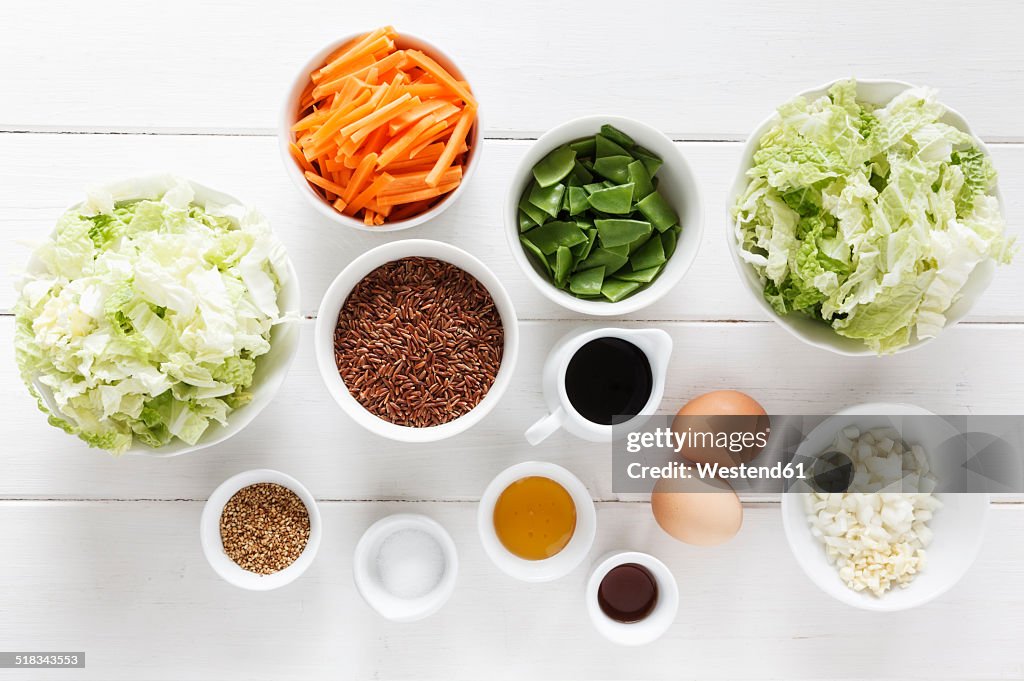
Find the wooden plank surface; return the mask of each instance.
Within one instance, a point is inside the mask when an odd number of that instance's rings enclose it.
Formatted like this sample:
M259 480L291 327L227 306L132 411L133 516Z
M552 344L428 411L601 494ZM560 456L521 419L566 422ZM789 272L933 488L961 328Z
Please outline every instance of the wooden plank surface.
M423 2L419 0L389 0L371 3L267 2L180 0L170 6L157 0L109 0L98 4L64 0L9 4L16 20L0 22L0 91L3 95L0 123L4 129L53 129L259 132L275 129L284 94L303 63L327 42L387 23L440 45L462 66L481 100L486 129L498 136L529 136L575 116L606 112L638 117L680 138L739 139L795 92L853 74L866 78L899 79L940 88L949 104L962 111L986 139L1022 139L1018 102L1024 87L1019 38L1024 9L1016 0L901 2L885 0L819 4L788 0L764 5L738 0L657 1L628 5L610 2Z
M0 583L7 584L0 605L0 642L7 648L32 645L87 652L87 669L62 672L60 678L112 680L169 679L315 680L344 678L531 679L822 679L1021 679L1024 669L1019 636L1024 627L1024 594L1019 569L1024 557L1024 506L1006 506L993 512L987 538L976 565L957 587L937 601L912 611L890 614L855 611L835 602L807 581L788 551L777 505L747 507L742 531L731 543L708 550L674 543L651 522L647 504L600 504L593 561L608 551L626 547L653 552L668 563L680 584L680 617L662 640L637 650L610 646L589 626L582 596L590 562L555 583L529 585L507 578L488 561L476 537L475 505L463 503L321 503L325 534L316 562L298 582L273 593L247 593L221 582L205 562L198 541L200 502L0 502L2 546L20 548L0 560ZM459 589L440 613L420 624L392 624L377 617L360 599L351 580L351 556L361 532L380 516L396 511L425 513L447 526L460 551Z

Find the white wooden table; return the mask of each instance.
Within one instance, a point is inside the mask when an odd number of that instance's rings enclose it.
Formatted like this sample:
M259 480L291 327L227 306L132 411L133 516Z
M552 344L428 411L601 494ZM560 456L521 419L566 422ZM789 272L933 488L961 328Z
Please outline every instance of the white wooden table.
M707 207L705 238L697 263L672 295L627 321L667 329L677 343L663 407L668 412L706 389L737 388L756 396L772 413L822 413L867 400L911 401L939 413L1021 413L1024 398L1024 264L1004 268L968 320L923 349L893 358L844 359L800 345L765 318L741 288L725 249L725 195L746 133L777 104L800 90L846 74L901 79L935 86L992 147L1012 229L1024 221L1024 7L1017 0L835 3L713 1L688 3L395 1L370 3L297 1L274 3L134 0L102 3L9 1L0 20L0 304L0 612L0 650L85 650L88 668L35 676L0 670L5 678L145 679L510 678L534 679L693 678L1024 678L1024 505L1011 498L997 503L980 560L949 594L915 611L886 615L854 611L830 600L803 578L784 541L777 503L747 503L744 528L735 541L715 549L698 549L670 541L652 522L648 507L612 494L609 450L559 435L532 450L520 435L542 413L538 370L553 339L585 321L549 303L528 285L507 252L499 208L511 170L537 133L573 116L605 112L642 118L677 139L700 179ZM41 238L88 183L160 170L175 171L253 202L270 217L301 275L305 321L299 356L276 401L241 436L201 453L169 460L112 459L47 426L17 378L11 347L13 279L29 253L17 243ZM435 445L403 446L368 435L338 411L323 388L312 358L311 321L322 292L343 265L371 246L410 235L450 241L481 257L507 283L522 321L522 354L513 384L498 409L469 433ZM292 73L321 43L388 22L446 47L467 72L482 104L486 136L482 167L460 202L436 221L407 233L377 236L334 228L307 206L285 176L273 137L278 109ZM528 585L506 578L485 558L475 534L475 501L491 477L510 463L533 458L556 460L580 475L598 501L599 532L593 555L621 546L650 551L667 561L681 583L679 621L661 641L638 651L612 647L591 630L583 605L584 566L555 584ZM219 482L242 469L276 467L303 480L320 500L326 530L317 562L296 584L265 595L243 592L219 580L202 557L197 530L202 501ZM398 509L428 513L449 528L462 552L459 590L441 613L417 625L383 622L358 598L349 563L356 540L372 521Z

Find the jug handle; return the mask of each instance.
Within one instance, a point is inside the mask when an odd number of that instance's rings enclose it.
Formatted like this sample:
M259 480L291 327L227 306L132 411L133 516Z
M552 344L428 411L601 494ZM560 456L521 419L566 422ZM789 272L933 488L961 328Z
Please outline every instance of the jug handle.
M528 428L525 434L527 441L532 445L537 445L551 435L561 427L565 417L565 413L563 407L558 407L555 411L542 418Z

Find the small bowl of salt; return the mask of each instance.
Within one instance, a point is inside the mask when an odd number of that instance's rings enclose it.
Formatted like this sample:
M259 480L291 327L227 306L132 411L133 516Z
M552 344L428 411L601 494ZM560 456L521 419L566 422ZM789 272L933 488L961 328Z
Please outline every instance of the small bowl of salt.
M376 522L367 529L356 546L354 560L354 580L359 593L371 608L387 619L400 622L412 622L429 616L441 608L454 591L458 569L458 559L455 545L450 535L439 523L424 515L403 513L388 516Z

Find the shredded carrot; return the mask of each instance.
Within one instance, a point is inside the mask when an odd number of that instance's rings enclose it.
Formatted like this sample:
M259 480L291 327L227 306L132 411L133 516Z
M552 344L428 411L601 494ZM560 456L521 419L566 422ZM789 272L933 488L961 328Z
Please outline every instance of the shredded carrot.
M413 144L409 149L409 158L414 159L418 158L421 151L429 146L445 137L450 126L446 121L440 121L422 134Z
M419 81L411 83L407 91L414 96L419 96L423 99L450 96L450 91L442 85L437 83ZM468 84L464 81L458 81L459 84L468 88Z
M370 91L364 91L356 98L338 107L322 125L307 136L302 137L298 140L300 147L307 147L312 146L330 138L343 126L352 114L352 112L362 108L371 98Z
M399 136L392 138L385 147L377 162L378 167L383 168L387 166L401 154L419 140L420 136L433 129L436 123L436 118L432 115L428 115L415 124L412 128Z
M364 54L371 54L388 47L389 42L393 47L393 40L396 34L391 26L386 26L375 30L365 35L348 48L343 50L327 62L324 66L313 73L311 79L316 82L339 71L345 65Z
M389 124L389 132L394 135L417 122L429 114L433 114L436 119L443 119L459 111L458 107L449 102L439 98L423 101L415 107L395 118Z
M422 188L425 178L429 171L420 171L411 173L395 175L392 182L382 192L382 194L391 193L413 188ZM462 176L462 168L458 165L447 170L442 176L441 184L448 184L460 180Z
M428 187L396 194L382 194L377 197L378 204L382 206L399 204L433 198L453 191L459 184L459 180L445 185L441 185L437 187Z
M304 175L308 181L338 196L343 196L346 190L342 187L312 172L307 171Z
M390 213L390 217L395 221L404 220L419 214L430 209L435 202L432 198L420 201L395 206Z
M385 26L359 37L333 50L319 67L312 72L299 97L289 147L290 154L314 190L338 212L356 218L369 227L408 219L432 208L462 182L478 106L468 83L420 50L410 49L392 27Z
M426 178L426 183L432 187L437 186L443 173L452 163L460 145L465 141L476 114L475 105L469 105L463 111L441 155L436 162L433 168Z
M440 83L448 88L462 99L466 105L475 107L476 102L468 88L462 85L446 70L435 61L424 53L417 50L407 50L406 55L410 60L436 79Z
M388 188L393 184L394 178L386 173L380 175L364 190L350 202L347 207L346 212L354 213L363 208L371 200L377 197L380 193Z
M388 126L382 124L366 137L362 149L368 152L377 152L379 155L387 141L388 130Z
M313 167L307 159L303 155L300 149L294 142L289 142L289 150L292 156L303 170L305 172L313 172Z
M336 92L339 87L343 85L347 77L353 73L365 73L367 69L377 63L372 54L367 54L358 58L338 72L332 80L318 83L311 91L311 95L317 99L322 99L324 95Z
M339 134L344 137L349 137L356 141L368 134L376 127L391 120L395 116L420 103L419 98L412 98L407 94L403 94L398 98L364 117L351 123L340 130Z
M311 112L306 116L295 123L291 129L294 132L299 132L307 129L315 125L319 125L326 121L331 114L330 109L319 109Z
M347 203L352 201L370 175L377 158L377 154L371 153L363 157L352 176L342 196Z
M422 166L429 170L433 164L443 151L445 145L439 141L422 148L415 158L410 155L411 151L399 157L399 160L389 164L389 170L396 171L403 169L408 170L409 168Z

